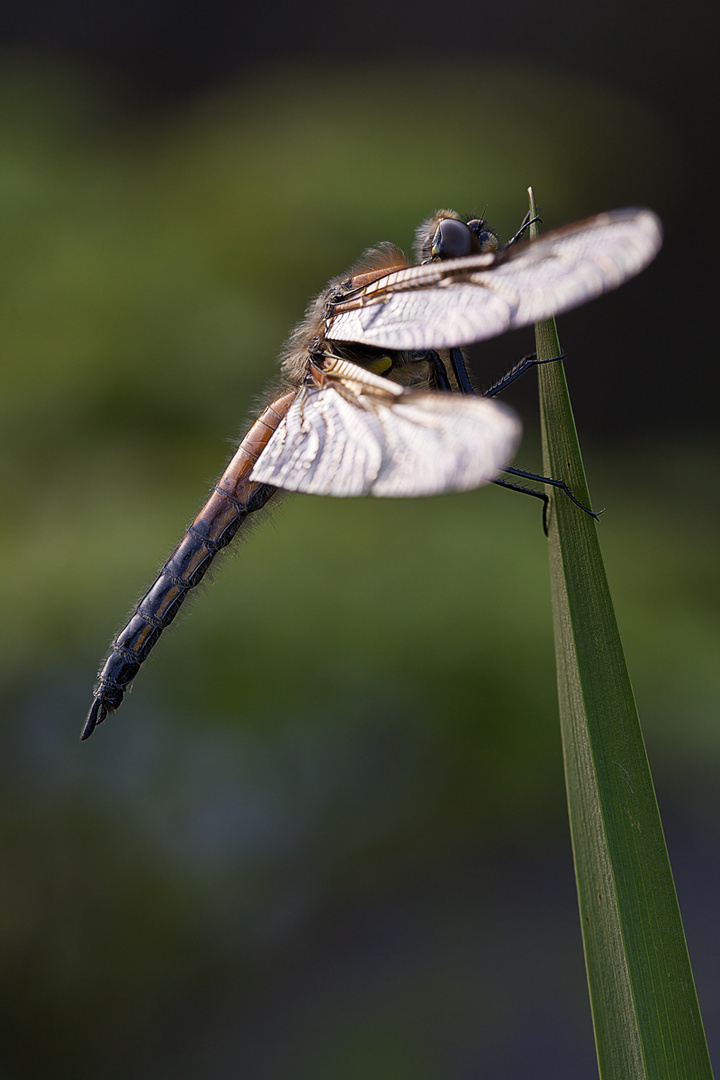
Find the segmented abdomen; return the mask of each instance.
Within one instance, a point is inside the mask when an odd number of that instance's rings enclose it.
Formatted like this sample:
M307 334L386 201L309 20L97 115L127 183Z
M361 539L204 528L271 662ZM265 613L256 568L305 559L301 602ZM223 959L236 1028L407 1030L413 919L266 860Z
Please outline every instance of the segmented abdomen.
M268 406L249 431L206 503L160 571L154 583L138 603L129 621L113 642L112 649L99 675L94 700L81 734L81 739L87 739L96 726L121 705L125 693L162 633L175 617L190 590L199 584L218 552L230 542L249 514L261 508L274 492L275 488L248 479L257 459L288 410L296 395L296 390L282 396Z

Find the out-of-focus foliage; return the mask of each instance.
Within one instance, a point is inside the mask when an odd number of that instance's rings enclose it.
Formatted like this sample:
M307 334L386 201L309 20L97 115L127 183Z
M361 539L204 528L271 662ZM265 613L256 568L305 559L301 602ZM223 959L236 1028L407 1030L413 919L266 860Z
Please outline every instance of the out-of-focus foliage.
M539 1075L533 1022L559 1033L568 1076L594 1062L567 858L567 907L538 904L552 947L529 937L515 875L530 874L537 895L548 889L540 864L521 872L514 852L528 842L551 851L565 843L545 548L537 505L497 490L405 503L293 498L256 530L159 646L122 710L81 748L75 743L100 654L199 504L269 376L281 343L310 296L378 239L411 245L413 226L440 204L487 214L505 235L518 225L529 180L552 206L551 225L606 206L651 199L665 151L652 121L630 105L580 85L499 69L481 77L464 73L344 72L341 96L331 75L300 69L172 112L130 119L99 86L76 76L34 69L7 74L0 98L1 366L0 433L3 707L0 932L7 1025L0 1058L13 1076L188 1075L446 1077L448 1059L502 1062L498 1075ZM650 749L670 790L672 775L700 778L676 796L701 815L707 774L717 766L718 622L714 511L702 489L715 451L694 459L681 446L637 447L587 453L595 499L609 508L600 530ZM520 952L488 961L487 942L498 938ZM533 465L532 436L520 462ZM562 1072L552 1051L547 1076ZM528 975L533 949L544 961Z

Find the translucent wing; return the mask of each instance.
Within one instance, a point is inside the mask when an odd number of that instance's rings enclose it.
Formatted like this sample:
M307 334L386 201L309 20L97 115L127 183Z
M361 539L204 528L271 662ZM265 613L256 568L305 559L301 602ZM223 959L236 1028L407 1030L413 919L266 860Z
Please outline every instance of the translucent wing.
M643 269L660 249L662 234L659 220L648 210L630 209L606 213L551 232L537 240L519 244L497 254L486 254L402 269L389 274L339 301L328 319L325 335L328 339L402 350L449 348L488 338L575 307L616 287Z
M336 361L324 386L301 389L284 421L280 424L252 471L251 479L292 491L331 496L410 497L469 490L490 482L511 459L520 434L520 422L510 410L488 399L407 390L345 361Z

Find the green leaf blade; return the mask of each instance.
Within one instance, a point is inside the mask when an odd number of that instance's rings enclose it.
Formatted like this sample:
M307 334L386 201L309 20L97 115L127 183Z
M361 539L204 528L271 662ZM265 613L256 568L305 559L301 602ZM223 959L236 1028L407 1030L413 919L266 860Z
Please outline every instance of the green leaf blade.
M600 1073L603 1080L711 1078L712 1072L652 779L593 518L576 507L562 492L551 490L549 549L559 702L569 814L585 954ZM563 480L582 503L591 505L562 363L558 361L538 368L544 468L546 475ZM536 327L536 347L539 360L561 353L553 319Z

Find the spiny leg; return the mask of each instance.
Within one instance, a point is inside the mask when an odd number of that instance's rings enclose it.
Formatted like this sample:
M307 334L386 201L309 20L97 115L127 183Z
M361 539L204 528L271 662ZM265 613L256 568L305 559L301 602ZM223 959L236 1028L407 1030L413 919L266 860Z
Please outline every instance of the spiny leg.
M529 227L533 224L542 220L537 214L533 216L529 210L525 215L522 223L519 229L511 239L507 243L503 245L502 250L506 250L521 240Z
M492 481L498 486L540 499L543 503L543 529L546 536L548 535L550 499L547 493L543 492L504 480L497 478Z
M506 467L503 471L507 473L548 485L552 486L560 490L577 506L587 514L597 521L604 510L596 512L591 510L576 498L564 482L553 478L546 477L530 472L512 467ZM522 490L525 493L540 494L528 489L518 486L518 490ZM513 485L507 482L501 485L512 487ZM499 480L494 482L501 483Z
M525 357L499 381L481 396L491 397L503 390L517 378L531 368L540 364L553 362L563 359L565 355L563 350L558 356L539 361L535 353ZM572 502L585 512L597 520L602 512L594 512L578 500L563 481L508 466L504 471L508 473L562 490ZM450 352L450 358L457 381L463 393L475 393L469 379L464 355L459 348L452 348ZM548 526L549 498L546 493L496 478L493 483L543 500L543 527L547 536Z
M524 357L492 386L483 392L483 396L488 397L492 397L503 391L513 382L519 377L532 368L543 364L555 362L567 358L563 349L557 356L545 359L538 359L536 353L529 354Z
M485 397L492 397L503 391L518 378L532 368L543 364L555 362L566 358L566 354L563 349L557 356L545 359L538 359L536 353L532 353L525 356L494 384L481 394ZM450 362L461 393L476 395L477 391L473 387L469 377L465 356L460 348L456 347L450 350Z
M478 395L472 384L469 377L465 356L460 348L456 347L450 349L450 361L458 386L460 392L467 395Z
M426 354L419 354L424 355L430 367L431 373L431 384L435 390L451 392L452 388L445 368L437 352L431 350Z

